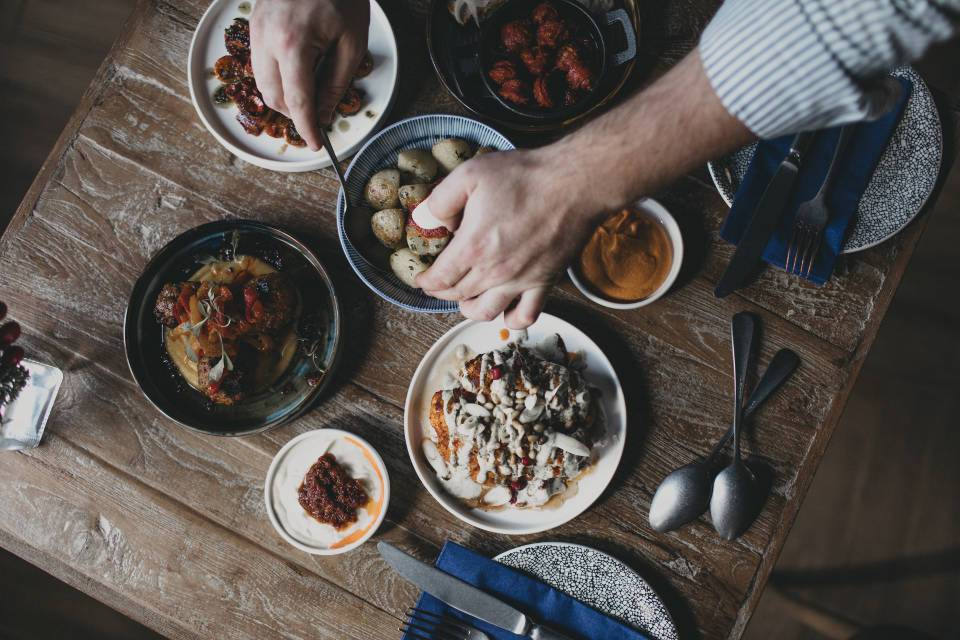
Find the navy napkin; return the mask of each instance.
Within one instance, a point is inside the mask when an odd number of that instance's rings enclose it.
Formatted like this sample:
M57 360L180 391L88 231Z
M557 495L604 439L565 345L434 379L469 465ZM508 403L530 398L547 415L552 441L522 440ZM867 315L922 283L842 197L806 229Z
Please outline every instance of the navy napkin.
M573 638L584 640L648 640L645 635L616 621L538 580L451 542L446 541L436 562L436 567L469 583L521 610L537 622L545 622L552 628ZM479 621L451 608L429 594L422 593L416 607L429 611L450 615L461 619L486 633L495 640L517 640L522 637Z
M847 147L838 160L840 164L827 197L830 218L809 280L823 285L831 275L861 197L885 148L896 127L912 89L912 82L899 78L903 90L898 101L887 113L877 120L855 124ZM800 204L814 197L823 182L839 138L840 126L820 131L803 161L793 195L777 229L766 246L762 258L768 263L783 269L796 211ZM732 207L720 231L720 237L734 244L738 243L766 187L788 152L794 135L760 141L742 182L737 190Z

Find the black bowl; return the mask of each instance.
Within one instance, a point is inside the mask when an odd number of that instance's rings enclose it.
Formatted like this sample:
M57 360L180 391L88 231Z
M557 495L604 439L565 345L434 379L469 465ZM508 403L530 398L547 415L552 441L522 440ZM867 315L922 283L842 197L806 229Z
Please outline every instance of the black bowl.
M637 63L637 57L618 66L610 64L602 79L598 100L575 116L567 119L557 118L530 118L506 108L493 96L484 83L479 61L480 29L472 19L465 25L460 25L449 13L447 0L432 0L427 18L426 40L430 59L439 80L446 90L473 116L514 132L533 133L551 132L567 127L599 110L613 101L627 84ZM626 37L640 32L639 0L615 0L616 5L625 11L631 25L628 33L613 29L606 41L608 51L629 48ZM608 17L600 21L605 24Z
M563 121L571 119L592 108L601 97L600 89L604 84L604 77L611 68L620 66L634 59L637 55L636 36L628 13L623 9L617 9L601 15L606 26L620 24L624 35L625 48L617 53L608 55L607 35L593 15L575 0L548 0L557 10L563 20L578 30L578 34L590 40L596 53L592 66L596 73L596 77L591 88L575 104L549 109L517 105L501 97L495 84L489 77L488 73L496 61L507 57L501 46L500 35L502 27L515 19L528 17L532 10L544 0L512 0L493 12L481 25L479 51L480 74L486 88L494 99L510 111L535 121Z
M303 414L317 398L331 378L339 350L341 320L339 306L332 282L316 254L304 244L282 230L255 221L229 220L201 225L176 237L152 258L131 292L124 320L124 342L128 364L134 378L149 401L168 418L188 428L207 434L230 436L251 434L277 427ZM231 406L214 405L203 394L189 386L169 361L163 342L163 328L153 315L154 303L163 283L184 281L200 267L204 258L221 255L224 250L232 251L235 247L238 254L257 256L292 278L301 295L301 313L297 328L301 340L292 363L280 378L269 387Z

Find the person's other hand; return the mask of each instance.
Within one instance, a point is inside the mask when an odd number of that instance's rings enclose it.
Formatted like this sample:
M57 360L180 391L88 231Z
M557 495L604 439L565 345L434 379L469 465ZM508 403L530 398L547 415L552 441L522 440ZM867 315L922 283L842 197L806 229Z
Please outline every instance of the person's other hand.
M319 127L330 123L336 106L350 85L353 75L366 52L369 21L369 3L365 0L258 0L251 19L251 53L253 70L257 85L267 105L291 118L299 133L311 149L318 150L321 145ZM317 66L323 60L319 81L317 75Z
M418 277L417 283L427 293L441 299L460 301L461 312L468 318L489 321L505 311L506 326L521 330L534 323L541 312L549 287L582 247L603 207L591 201L590 189L581 187L581 179L560 163L551 147L533 151L514 151L486 154L464 163L438 184L425 203L430 214L456 234L429 269Z

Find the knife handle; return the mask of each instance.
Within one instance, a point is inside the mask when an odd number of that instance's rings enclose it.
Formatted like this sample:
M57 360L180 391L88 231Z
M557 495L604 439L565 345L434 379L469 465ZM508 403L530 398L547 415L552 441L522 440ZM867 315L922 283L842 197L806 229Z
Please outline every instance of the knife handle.
M541 625L534 625L528 635L529 640L572 640L574 639Z

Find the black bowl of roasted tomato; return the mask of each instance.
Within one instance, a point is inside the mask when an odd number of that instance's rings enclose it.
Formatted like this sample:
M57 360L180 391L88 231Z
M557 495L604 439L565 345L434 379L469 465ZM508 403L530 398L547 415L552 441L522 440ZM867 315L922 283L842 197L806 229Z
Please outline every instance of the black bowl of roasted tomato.
M333 284L317 254L307 245L280 229L249 220L227 220L206 224L189 230L174 238L150 260L131 292L124 323L124 343L131 374L149 401L168 418L191 429L212 435L243 435L263 431L284 424L306 412L329 382L338 357L341 325L339 305Z
M486 20L481 28L480 63L483 81L494 98L510 111L537 120L568 120L588 109L599 99L599 89L608 70L627 63L637 56L636 35L628 13L621 8L596 17L574 0L510 0ZM615 28L619 30L620 51L612 51L608 43L614 41Z

